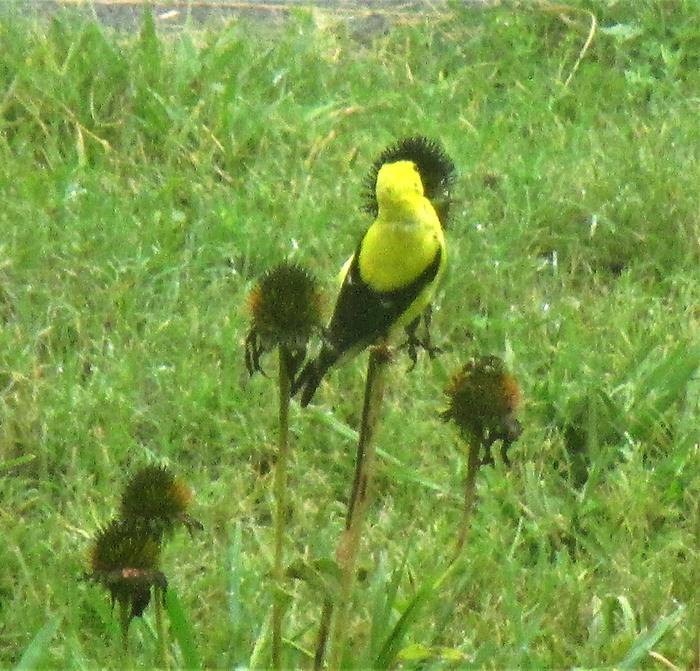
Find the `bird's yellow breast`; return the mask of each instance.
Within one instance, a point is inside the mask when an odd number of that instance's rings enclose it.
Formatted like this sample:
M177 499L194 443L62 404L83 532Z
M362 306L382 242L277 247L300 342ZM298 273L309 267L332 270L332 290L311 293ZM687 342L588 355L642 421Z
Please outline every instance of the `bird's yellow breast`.
M417 279L434 261L439 249L444 253L444 237L437 215L429 202L420 195L403 202L400 208L386 208L387 211L380 211L379 215L365 235L360 247L359 268L361 277L374 291L385 292L405 288Z

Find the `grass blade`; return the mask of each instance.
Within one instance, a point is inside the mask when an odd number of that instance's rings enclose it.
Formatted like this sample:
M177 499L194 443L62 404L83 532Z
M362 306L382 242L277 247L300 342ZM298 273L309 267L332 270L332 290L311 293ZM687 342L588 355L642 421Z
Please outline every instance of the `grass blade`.
M185 668L190 669L197 669L201 667L201 664L194 639L191 627L181 603L176 593L172 588L167 588L165 601L171 629L174 637L177 641L182 653Z
M242 536L240 525L236 525L233 532L233 536L229 552L229 565L230 569L229 578L228 603L229 607L229 616L231 627L234 633L234 639L239 631L242 617L241 591L242 577L241 552Z
M15 668L15 671L27 671L31 669L39 668L39 664L48 651L49 646L56 632L61 621L61 617L57 616L47 622L35 635L24 651L18 663Z
M376 582L374 586L375 594L373 600L369 653L370 657L367 661L368 663L380 653L382 640L385 635L389 625L391 614L395 604L401 579L404 574L407 557L407 552L400 566L391 576L386 570L384 558L382 561Z
M37 456L33 454L28 454L16 458L7 460L0 462L0 471L6 470L10 470L19 466L22 466L32 462Z
M635 641L622 661L615 667L619 669L634 669L638 668L642 660L660 640L680 622L685 612L685 606L680 606L676 611L658 620L652 629L643 634Z
M252 669L262 668L261 661L267 649L271 631L271 623L272 619L271 614L269 615L264 622L260 630L252 650L248 667Z
M386 669L392 665L402 645L406 634L411 626L419 616L422 608L434 595L456 565L456 562L437 578L426 582L407 605L393 629L387 638L375 662L375 668Z

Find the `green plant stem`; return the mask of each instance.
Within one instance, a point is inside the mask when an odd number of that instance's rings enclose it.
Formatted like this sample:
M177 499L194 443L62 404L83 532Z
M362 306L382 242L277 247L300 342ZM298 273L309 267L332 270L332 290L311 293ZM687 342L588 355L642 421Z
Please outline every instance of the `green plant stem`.
M130 618L131 603L120 599L117 601L118 607L118 614L121 633L121 642L123 651L125 655L128 654L128 635L131 616Z
M163 610L164 592L162 588L156 586L154 589L154 602L156 629L158 641L158 646L159 666L163 669L168 669L167 645L163 614Z
M288 442L288 423L290 399L289 351L284 347L279 347L279 376L278 380L279 394L279 419L278 452L274 476L275 520L274 564L273 569L274 589L272 627L272 664L274 669L282 669L282 623L284 611L283 585L284 579L284 547L287 507L287 469L289 453Z
M469 440L468 463L468 471L465 480L463 511L459 533L452 556L451 563L455 561L460 555L465 545L471 525L471 520L475 501L476 479L480 465L479 456L481 446L480 443L474 440Z
M323 664L333 610L333 600L327 596L324 600L319 627L318 639L314 659L313 671L319 671L323 668Z
M356 565L364 519L370 500L370 489L374 470L375 450L373 439L378 420L384 392L385 370L389 360L389 349L383 344L373 348L370 352L364 398L362 419L358 442L355 471L346 521L346 528L342 533L337 551L337 557L342 573L341 584L335 611L335 621L331 631L329 668L333 671L340 669L342 662L348 626L348 619L351 597L355 579Z
M696 671L700 671L700 595L697 580L695 583L695 606L693 610L695 632L693 668ZM700 573L700 503L696 506L695 533L695 568L694 575L697 577Z

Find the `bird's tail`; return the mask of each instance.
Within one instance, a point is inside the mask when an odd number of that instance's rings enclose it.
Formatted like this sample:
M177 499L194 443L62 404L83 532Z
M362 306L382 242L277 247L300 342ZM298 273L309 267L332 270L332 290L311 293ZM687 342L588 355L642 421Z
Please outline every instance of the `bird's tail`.
M291 395L294 396L301 390L300 405L305 408L311 400L324 375L328 370L338 359L338 354L331 348L326 346L322 348L318 356L307 364L301 371L292 384Z

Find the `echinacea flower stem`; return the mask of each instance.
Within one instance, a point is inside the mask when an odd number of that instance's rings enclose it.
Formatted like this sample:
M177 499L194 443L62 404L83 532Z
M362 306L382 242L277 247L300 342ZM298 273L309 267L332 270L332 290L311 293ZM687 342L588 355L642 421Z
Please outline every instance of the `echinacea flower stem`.
M118 615L121 633L121 641L123 653L126 655L128 652L128 635L131 616L131 606L129 602L124 600L117 600Z
M445 389L449 407L441 413L441 419L455 423L468 446L468 469L465 482L463 512L458 535L451 560L453 564L459 557L468 538L475 501L476 478L481 465L494 463L493 448L495 441L501 442L501 457L505 465L509 465L508 448L520 435L522 428L515 415L520 403L520 391L517 381L506 369L502 360L494 356L481 356L468 359L466 364L453 375Z
M384 343L370 350L362 417L356 457L356 466L346 520L346 527L341 536L337 551L337 559L342 571L342 577L331 638L329 666L331 671L336 671L341 667L346 637L351 598L355 578L357 558L359 552L362 529L366 513L370 500L370 489L374 473L375 449L373 439L378 420L383 398L386 366L390 360L388 348Z
M459 534L451 561L454 562L459 556L464 546L469 532L472 513L474 508L476 485L476 479L480 465L479 454L481 445L476 441L472 440L469 442L468 463L468 469L465 480L463 511Z
M274 476L274 495L276 504L275 515L275 534L273 575L275 583L272 624L272 664L274 669L282 669L282 623L284 611L283 585L284 577L284 553L285 525L287 510L287 468L289 452L288 443L288 422L291 384L290 375L290 353L286 347L279 346L279 375L278 379L279 399L279 420L278 451Z
M694 662L693 669L700 670L700 600L696 592L694 615L695 621L695 641ZM695 530L695 573L696 577L700 568L700 506L699 504L696 511ZM700 589L698 587L696 581L696 589Z
M154 586L154 602L156 629L158 644L159 667L162 669L168 669L167 643L166 638L163 615L163 608L164 592L162 587Z
M319 631L314 659L313 671L321 671L323 664L333 611L333 602L331 598L327 596L324 600L319 627Z

